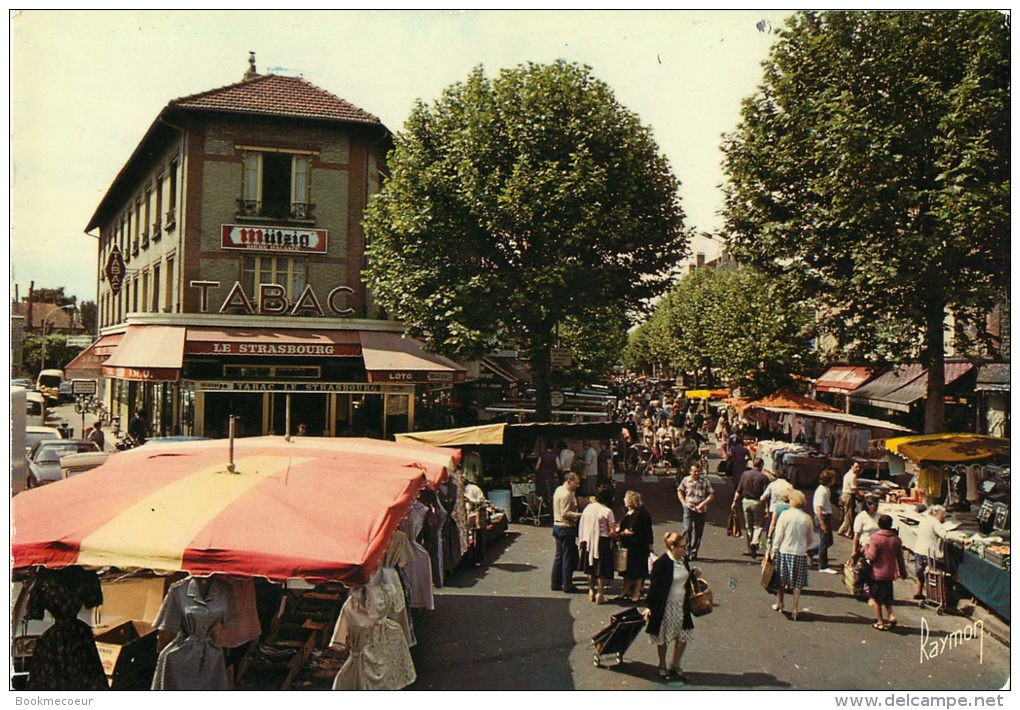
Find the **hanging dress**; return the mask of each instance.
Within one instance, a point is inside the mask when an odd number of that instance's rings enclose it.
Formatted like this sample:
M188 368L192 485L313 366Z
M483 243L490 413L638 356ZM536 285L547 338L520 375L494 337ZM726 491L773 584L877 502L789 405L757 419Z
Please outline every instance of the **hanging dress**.
M342 608L329 645L348 648L349 656L334 679L333 690L397 690L414 683L416 675L405 632L394 617L405 610L404 598L394 571L384 567L376 573L370 583L351 592Z
M431 562L428 552L416 540L424 525L427 508L416 500L399 526L399 530L405 533L411 544L413 560L402 567L407 576L410 586L410 608L424 608L430 610L434 609L434 599Z
M47 611L54 617L54 624L41 635L37 641L29 666L28 690L48 690L69 691L100 690L110 688L96 647L92 628L76 617L82 607L93 608L102 604L103 597L100 582L95 572L75 566L54 570L40 569L32 588L27 609L27 619L42 619Z
M213 631L219 625L228 623L236 616L229 585L214 575L204 595L197 579L189 577L172 585L168 591L154 623L159 630L175 632L176 636L159 654L152 685L152 690L225 690L229 687L226 671L223 648L217 645L212 638Z

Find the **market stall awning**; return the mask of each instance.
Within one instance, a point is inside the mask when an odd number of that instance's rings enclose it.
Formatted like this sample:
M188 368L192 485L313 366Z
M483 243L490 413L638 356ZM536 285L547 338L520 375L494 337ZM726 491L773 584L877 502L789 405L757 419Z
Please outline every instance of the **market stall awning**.
M97 380L103 377L102 365L113 351L122 338L122 334L104 336L94 342L65 366L65 379L93 379Z
M714 389L698 389L696 390L688 390L683 393L684 396L689 399L722 399L730 396L730 390Z
M805 417L835 421L863 428L880 429L897 432L913 432L913 430L903 426L881 420L843 413L838 411L834 412L817 410L804 410L792 408L766 406L761 408L768 411L792 413Z
M442 430L415 432L396 434L395 438L398 443L408 443L435 446L500 445L504 443L504 433L507 425L502 423L483 425Z
M799 410L811 412L837 412L841 411L827 404L796 393L785 391L779 391L760 399L736 406L742 412L747 409L754 408L766 409L771 408L780 408L786 410Z
M1008 460L1010 455L1010 439L966 433L941 433L887 439L885 445L887 449L920 465L933 464L976 463L999 459Z
M455 362L442 356L426 352L420 342L412 338L406 338L396 333L373 331L360 331L361 347L369 382L410 383L463 383L466 378L466 369Z
M1000 392L1010 392L1010 367L1009 363L986 363L978 366L975 389L977 391Z
M394 435L398 443L409 443L436 446L474 446L499 445L537 438L564 439L603 439L616 437L622 425L617 423L585 422L527 422L525 423L501 423L431 431L405 433Z
M886 406L891 409L897 409L901 411L908 411L911 404L926 397L928 384L928 373L924 372L921 376L909 382L902 387L887 394L885 398ZM973 369L973 365L968 362L945 362L945 384L948 386Z
M821 392L828 392L840 394L847 394L864 384L872 375L874 370L862 367L842 366L833 366L814 382L814 390Z
M357 331L350 330L288 329L194 327L188 326L184 352L190 355L207 355L253 357L357 357L361 355L360 339Z
M175 381L179 379L183 358L183 351L185 336L185 328L177 326L130 326L111 355L102 365L103 376L117 379L139 381Z
M852 402L909 413L912 403L927 397L928 372L918 363L900 365L897 369L886 373L862 386L848 396ZM945 384L948 386L973 369L972 362L945 362Z
M438 461L454 462L460 455L445 449L428 461L422 448L358 440L345 441L312 437L254 437L234 440L234 469L228 469L228 440L146 445L113 455L102 466L82 475L19 494L12 501L13 538L11 548L15 568L79 564L91 568L149 569L163 574L183 570L193 574L218 573L265 577L277 581L293 578L363 584L379 564L399 523L429 479L439 479Z

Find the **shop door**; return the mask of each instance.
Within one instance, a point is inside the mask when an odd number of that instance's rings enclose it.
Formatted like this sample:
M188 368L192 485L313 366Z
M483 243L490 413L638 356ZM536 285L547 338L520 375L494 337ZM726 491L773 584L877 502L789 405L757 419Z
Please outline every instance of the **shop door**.
M204 436L211 438L227 438L229 434L229 420L231 415L239 417L235 422L235 437L254 436L262 434L263 406L263 395L259 393L226 393L206 392L204 399Z
M290 432L292 436L297 434L299 425L305 423L308 436L331 436L328 413L329 394L307 393L273 393L270 428L272 433L283 436L286 432L287 397L290 396Z

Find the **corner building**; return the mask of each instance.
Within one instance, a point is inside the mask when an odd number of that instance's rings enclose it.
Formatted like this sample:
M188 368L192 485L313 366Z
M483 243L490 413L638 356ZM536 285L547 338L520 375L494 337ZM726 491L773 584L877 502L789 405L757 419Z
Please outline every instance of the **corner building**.
M68 377L98 378L111 413L124 424L137 406L147 409L151 435L227 436L230 416L235 416L238 436L294 432L304 422L310 435L389 437L414 428L416 402L433 399L465 378L465 370L453 361L424 352L417 341L402 337L402 324L382 318L361 278L366 264L362 217L369 198L380 189L392 135L378 118L300 78L257 74L254 58L240 83L173 100L162 110L107 191L85 230L99 241L97 267L100 338L68 367Z

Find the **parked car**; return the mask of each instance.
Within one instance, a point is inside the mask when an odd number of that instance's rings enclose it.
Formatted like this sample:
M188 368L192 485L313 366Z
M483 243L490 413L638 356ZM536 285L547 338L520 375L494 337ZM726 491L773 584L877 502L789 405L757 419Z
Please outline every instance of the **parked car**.
M30 391L26 393L26 424L30 426L43 426L45 422L46 412L46 405L44 395L35 391Z
M39 392L43 393L47 400L57 400L59 396L59 389L60 385L64 380L64 374L62 370L58 369L43 369L39 374L37 378L36 387Z
M11 379L11 387L21 387L29 391L35 390L35 381L30 378L24 377L20 377Z
M39 441L31 448L28 459L27 488L33 488L61 480L63 476L61 471L60 462L61 457L69 454L99 451L99 447L94 442L82 439L74 440L63 439L57 440L45 440Z
M115 452L99 451L90 451L82 453L73 453L65 455L60 458L60 466L62 478L68 478L85 472L101 466Z
M60 439L61 437L59 430L55 428L46 426L27 426L25 437L25 451L27 456L31 449L38 441L50 439Z

